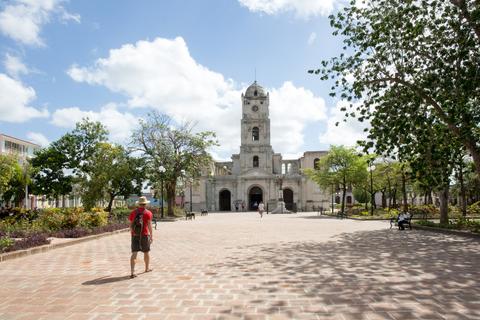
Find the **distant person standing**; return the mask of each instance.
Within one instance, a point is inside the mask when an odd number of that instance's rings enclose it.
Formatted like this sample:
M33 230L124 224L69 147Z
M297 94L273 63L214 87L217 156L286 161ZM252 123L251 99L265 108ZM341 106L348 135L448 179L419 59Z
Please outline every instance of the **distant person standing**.
M253 209L256 210L258 209L258 203L255 201L253 204Z
M263 213L265 209L263 202L261 201L258 206L258 211L260 215L261 219L263 217Z
M245 203L246 202L242 201L241 208L242 208L242 212L245 211Z
M150 246L153 241L152 222L153 217L152 212L146 209L146 206L149 202L146 197L142 196L137 202L137 209L133 210L129 216L131 235L131 246L132 254L130 259L131 271L130 279L136 277L134 270L138 251L142 251L144 254L145 272L149 272L153 270L149 268L150 257L149 254Z

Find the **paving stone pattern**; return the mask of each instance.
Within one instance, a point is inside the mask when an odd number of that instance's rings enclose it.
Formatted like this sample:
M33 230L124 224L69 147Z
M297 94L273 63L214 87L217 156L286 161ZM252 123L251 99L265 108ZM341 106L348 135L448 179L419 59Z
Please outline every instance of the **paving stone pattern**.
M130 238L127 232L0 263L0 319L110 319L342 319L480 319L480 248L478 240L417 230L408 231L388 230L388 223L377 221L367 222L316 217L315 214L267 215L262 219L255 213L221 213L198 217L193 221L161 223L155 233L151 252L153 272L141 274L135 279L129 279ZM143 270L143 258L139 255L138 272Z

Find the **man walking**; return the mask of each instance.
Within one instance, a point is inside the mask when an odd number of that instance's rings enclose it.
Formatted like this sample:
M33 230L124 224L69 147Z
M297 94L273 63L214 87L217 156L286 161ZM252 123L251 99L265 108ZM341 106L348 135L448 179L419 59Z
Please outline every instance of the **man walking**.
M258 211L259 213L261 218L263 217L263 213L265 209L263 202L262 203L262 200L258 206Z
M136 277L134 270L138 251L142 251L144 254L145 272L149 272L153 270L149 268L150 257L149 255L150 245L153 241L152 222L153 217L152 212L146 209L146 206L149 202L146 197L142 196L137 202L137 209L133 210L129 216L131 235L131 246L132 254L130 259L131 271L130 279Z

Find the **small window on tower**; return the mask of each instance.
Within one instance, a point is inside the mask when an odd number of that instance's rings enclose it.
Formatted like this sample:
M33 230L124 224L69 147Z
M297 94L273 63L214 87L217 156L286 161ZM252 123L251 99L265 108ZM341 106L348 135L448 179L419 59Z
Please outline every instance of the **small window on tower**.
M252 141L259 141L259 128L257 127L253 127L252 132Z
M253 167L259 167L259 158L258 156L254 156L253 159Z
M256 89L254 92L254 96L257 96L258 93Z

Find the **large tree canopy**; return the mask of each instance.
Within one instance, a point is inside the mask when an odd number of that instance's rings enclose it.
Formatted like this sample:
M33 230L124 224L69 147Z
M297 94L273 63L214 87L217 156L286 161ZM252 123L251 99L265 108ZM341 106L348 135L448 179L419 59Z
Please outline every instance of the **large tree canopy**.
M209 131L205 132L193 133L193 124L187 123L176 126L168 116L153 112L148 117L146 121L140 121L138 130L136 130L132 136L132 146L133 150L140 151L147 163L149 168L149 178L152 183L156 184L161 179L165 180L168 202L168 215L173 215L173 209L175 201L177 181L182 175L184 171L191 179L199 176L202 170L212 160L207 151L208 148L217 144L214 133ZM163 174L159 170L159 166L163 166L166 170Z
M350 110L346 110L346 116L358 117L360 121L370 119L372 126L367 147L374 146L378 154L393 154L398 152L403 159L408 160L417 154L416 144L430 143L428 134L419 135L405 134L419 129L428 130L425 118L433 119L430 123L446 127L447 132L442 134L442 138L458 141L471 155L476 166L476 172L480 176L480 63L480 5L478 0L371 0L359 6L360 1L353 0L344 10L331 17L331 24L335 30L334 34L344 36L344 53L329 61L323 61L321 69L309 71L322 75L322 79L335 79L331 94L352 102Z
M331 146L327 155L321 158L314 169L305 169L304 171L307 175L310 178L320 186L327 190L338 187L342 192L341 212L344 213L346 192L349 187L361 184L367 179L367 157L360 156L353 148L346 148L342 146Z

